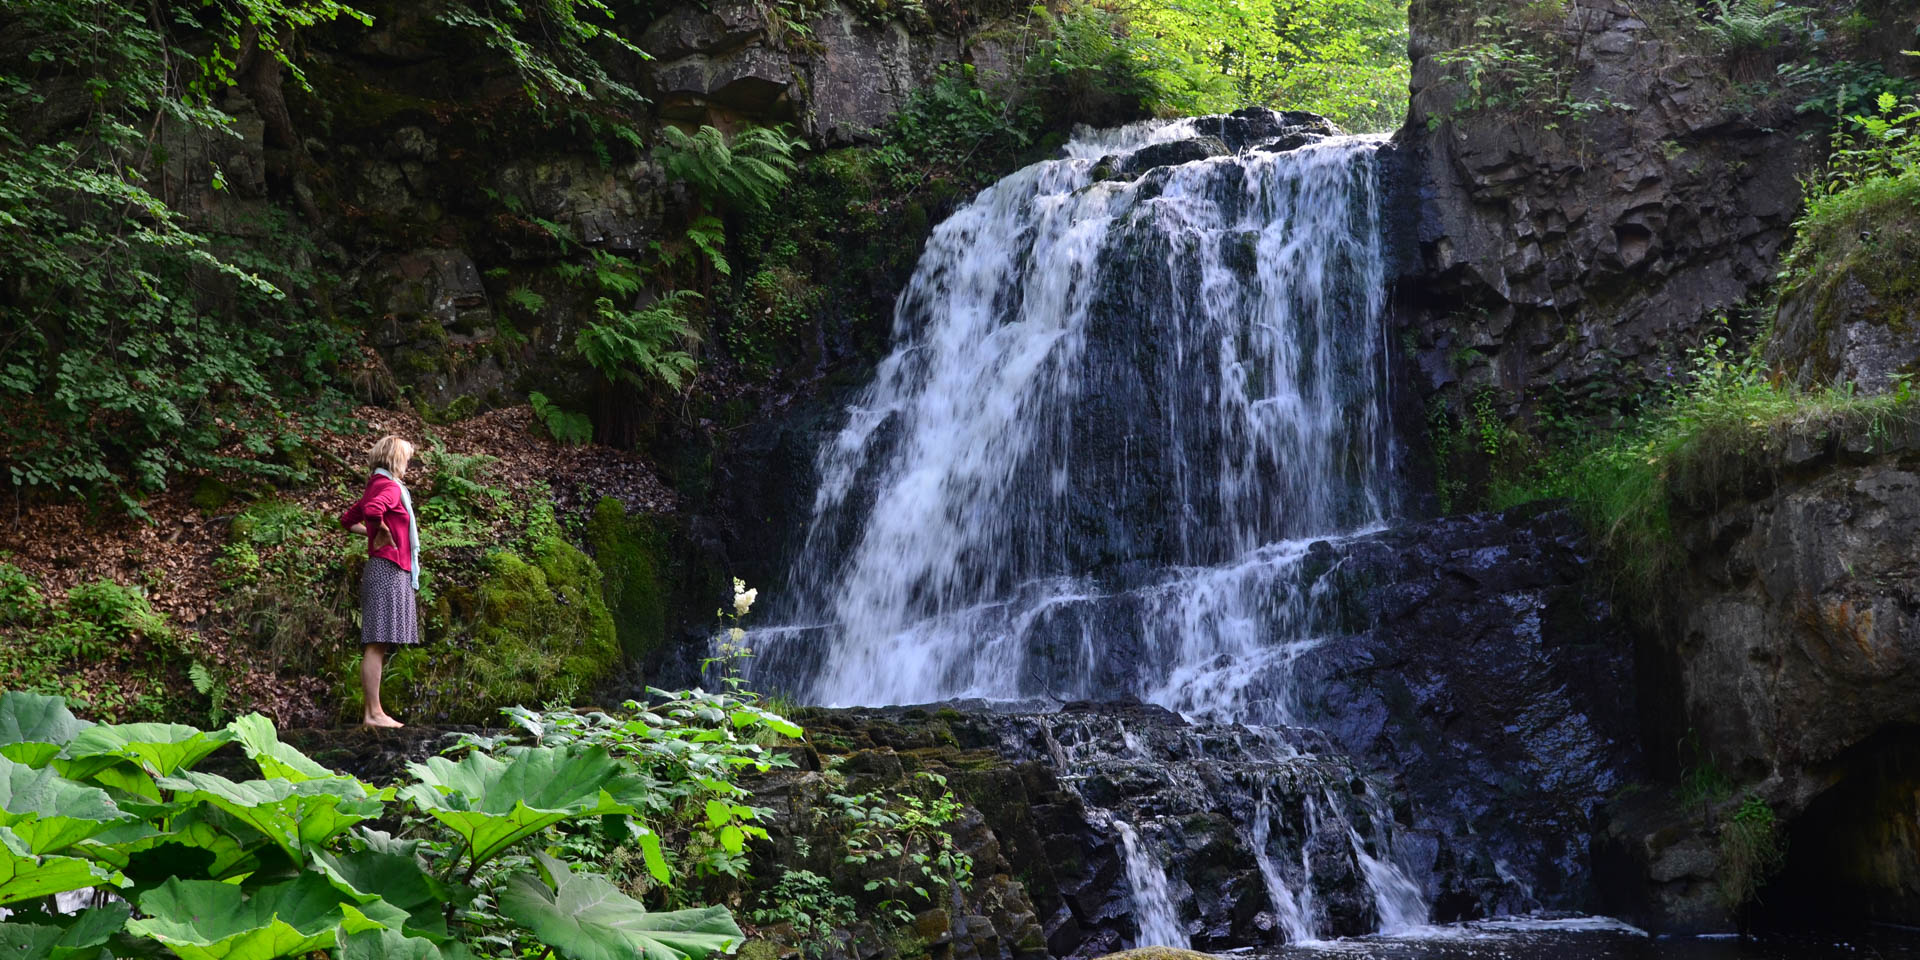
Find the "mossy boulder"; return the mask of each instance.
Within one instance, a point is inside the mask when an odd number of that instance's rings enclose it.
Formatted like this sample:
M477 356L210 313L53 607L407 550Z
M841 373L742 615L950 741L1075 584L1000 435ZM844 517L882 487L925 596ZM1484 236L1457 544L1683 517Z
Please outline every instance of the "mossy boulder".
M628 659L638 659L659 648L667 636L667 595L662 573L663 534L649 517L629 515L620 501L607 496L598 502L586 525L586 541L605 578L605 599L620 649Z
M486 574L476 585L453 587L423 607L428 641L421 649L400 651L389 664L384 699L389 710L404 718L411 716L436 722L479 722L493 719L501 706L575 700L610 674L620 661L620 646L604 594L605 578L595 560L557 536L538 540L526 554L497 549L485 558ZM357 689L342 693L346 713L359 709ZM343 669L341 682L350 688L358 677Z
M1121 951L1105 955L1097 960L1215 960L1211 955L1191 950L1160 946L1144 946Z
M1815 216L1809 216L1791 260L1790 279L1781 298L1767 352L1769 363L1788 371L1803 388L1848 382L1865 394L1890 392L1920 370L1920 337L1914 336L1920 320L1920 275L1912 267L1920 258L1920 175L1869 180L1823 202Z

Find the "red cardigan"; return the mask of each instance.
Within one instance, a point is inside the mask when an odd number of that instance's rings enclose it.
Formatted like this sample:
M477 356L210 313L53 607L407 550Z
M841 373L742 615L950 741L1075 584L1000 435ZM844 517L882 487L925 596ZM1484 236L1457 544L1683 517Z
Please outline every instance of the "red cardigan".
M370 557L386 558L407 572L412 570L409 517L403 504L400 485L388 477L376 474L370 476L364 495L341 515L340 523L343 528L351 528L354 524L365 522ZM391 533L393 542L390 546L372 547L372 536L383 527Z

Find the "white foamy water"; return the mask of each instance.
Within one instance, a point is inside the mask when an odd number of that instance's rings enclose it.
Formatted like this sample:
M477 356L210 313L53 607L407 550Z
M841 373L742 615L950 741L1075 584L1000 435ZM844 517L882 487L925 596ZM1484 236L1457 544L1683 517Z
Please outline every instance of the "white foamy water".
M1133 895L1134 917L1138 930L1135 946L1159 946L1187 948L1190 940L1179 924L1167 877L1158 859L1153 856L1134 828L1124 821L1115 820L1112 825L1121 841L1125 869Z
M1309 541L1375 527L1385 518L1387 455L1380 314L1385 282L1370 138L1338 138L1285 153L1251 153L1157 169L1133 182L1093 182L1097 158L1195 134L1193 120L1141 124L1076 139L1064 159L1029 166L991 187L937 228L896 310L895 347L818 457L820 480L805 548L787 592L786 620L809 628L756 635L751 679L829 705L910 703L962 697L1137 695L1193 716L1283 720L1285 667L1310 640L1311 591L1289 589ZM1130 679L1101 673L1122 638L1141 662Z

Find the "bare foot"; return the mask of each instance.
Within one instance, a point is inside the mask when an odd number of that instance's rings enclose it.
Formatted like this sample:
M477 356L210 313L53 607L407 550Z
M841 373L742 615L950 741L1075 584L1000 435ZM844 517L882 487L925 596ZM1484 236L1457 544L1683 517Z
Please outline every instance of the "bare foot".
M400 728L405 725L388 715L383 714L378 716L363 718L363 726L386 728Z

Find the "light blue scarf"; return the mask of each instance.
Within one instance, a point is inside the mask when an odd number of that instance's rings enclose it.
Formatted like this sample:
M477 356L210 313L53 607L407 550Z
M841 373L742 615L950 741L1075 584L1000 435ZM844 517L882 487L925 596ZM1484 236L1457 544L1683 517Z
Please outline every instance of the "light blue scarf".
M408 515L409 528L411 580L413 590L417 592L420 584L419 541L417 514L415 513L408 488L396 477L385 468L375 468L374 474L387 477L400 487L403 505Z

